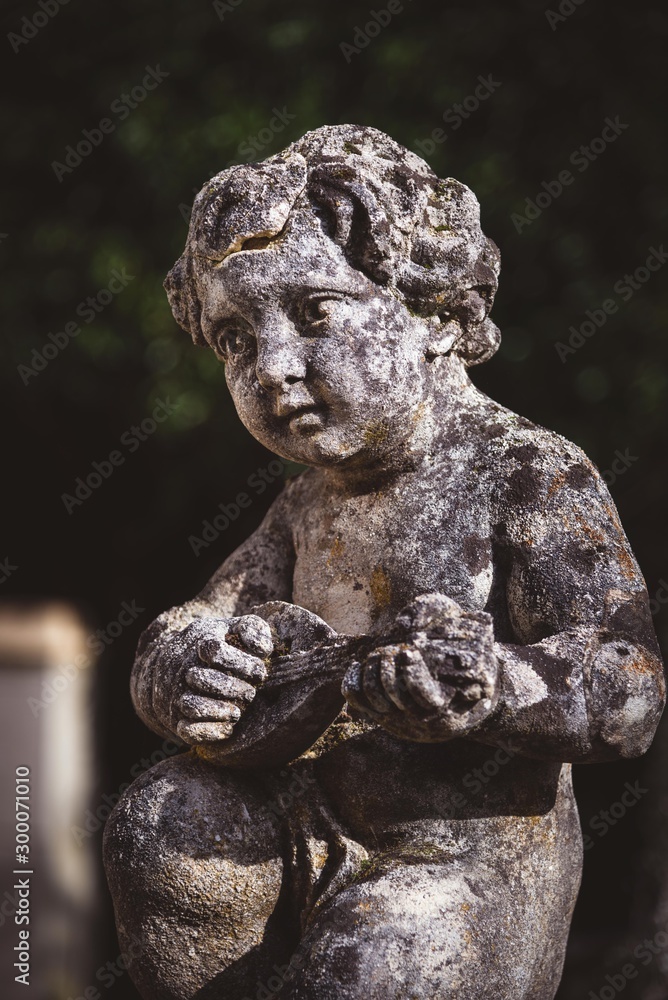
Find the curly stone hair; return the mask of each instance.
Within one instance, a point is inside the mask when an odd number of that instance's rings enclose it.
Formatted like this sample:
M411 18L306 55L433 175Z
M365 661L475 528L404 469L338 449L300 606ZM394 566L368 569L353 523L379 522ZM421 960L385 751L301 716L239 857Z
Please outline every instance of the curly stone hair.
M264 248L285 231L293 211L306 209L317 216L328 235L342 250L349 263L371 279L397 293L409 309L424 317L439 316L443 323L456 320L461 333L452 348L468 366L488 360L499 346L500 333L488 316L498 284L500 257L496 245L481 232L479 203L469 188L452 178L440 180L423 160L376 129L359 126L321 126L265 161L232 167L214 176L195 198L185 250L166 278L165 287L175 319L200 344L206 343L200 324L201 308L197 268L213 267L235 251Z

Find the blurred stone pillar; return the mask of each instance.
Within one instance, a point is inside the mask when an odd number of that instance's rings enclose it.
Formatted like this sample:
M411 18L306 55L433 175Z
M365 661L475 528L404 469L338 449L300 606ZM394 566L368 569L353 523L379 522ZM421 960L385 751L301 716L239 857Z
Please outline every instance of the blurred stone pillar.
M628 952L638 969L638 977L628 986L634 1000L665 1000L668 996L668 711L659 726L655 740L644 762L644 783L649 792L644 813L643 834L636 866L634 908L627 945ZM665 597L656 600L664 591L663 584L650 601L659 640L664 656L664 662L668 665L668 614Z
M633 998L639 1000L665 1000L668 996L668 718L664 716L648 758L644 782L651 794L646 808L641 847L636 867L635 904L628 942L628 950L638 968L639 975L634 984Z
M65 604L0 604L0 731L3 749L0 759L0 975L2 997L30 997L34 1000L67 1000L80 995L93 980L97 898L97 869L90 838L77 845L71 829L91 803L94 789L94 747L92 691L93 661L86 643L87 633L77 612ZM15 789L17 768L30 770L30 850L28 866L17 861ZM21 928L30 930L30 988L14 982L19 970L13 967ZM30 870L30 924L15 925L18 875L11 874L16 870Z

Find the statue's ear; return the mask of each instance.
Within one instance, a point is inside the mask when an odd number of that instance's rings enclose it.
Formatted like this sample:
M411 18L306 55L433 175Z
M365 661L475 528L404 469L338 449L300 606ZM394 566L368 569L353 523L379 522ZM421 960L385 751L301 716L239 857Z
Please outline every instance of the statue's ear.
M477 289L467 289L459 301L449 304L449 311L442 316L432 316L429 321L429 333L425 355L428 361L455 352L467 367L483 362L492 356L500 345L500 332L487 315L489 306Z
M177 323L192 336L194 343L200 346L207 346L201 327L201 305L197 294L192 254L187 252L182 255L169 272L163 284L166 291L170 306Z
M431 361L438 357L448 355L463 335L462 327L457 319L451 318L443 322L439 316L433 316L429 322L429 333L425 350L426 359Z

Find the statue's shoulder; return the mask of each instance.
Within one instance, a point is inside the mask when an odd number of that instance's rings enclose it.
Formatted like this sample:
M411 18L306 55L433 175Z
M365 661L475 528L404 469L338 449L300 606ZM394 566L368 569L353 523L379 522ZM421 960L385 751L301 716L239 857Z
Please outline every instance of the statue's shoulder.
M597 469L579 446L561 435L507 409L496 404L489 411L479 429L479 447L480 463L487 469L491 492L496 506L530 509L545 512L557 494L564 499L566 493L587 503L601 495L602 481Z

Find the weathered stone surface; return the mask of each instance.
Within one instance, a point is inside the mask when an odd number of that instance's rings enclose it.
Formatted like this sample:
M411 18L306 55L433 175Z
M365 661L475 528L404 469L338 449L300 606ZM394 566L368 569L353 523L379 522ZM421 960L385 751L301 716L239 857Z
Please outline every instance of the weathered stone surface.
M601 477L577 446L499 406L472 385L465 368L488 358L498 346L499 332L489 318L499 270L499 251L481 232L477 200L462 183L438 179L424 162L375 129L342 126L319 129L263 163L234 167L213 178L196 199L186 250L165 283L175 316L194 339L220 355L239 416L252 435L280 456L309 466L276 500L259 529L226 561L197 598L160 616L142 637L132 678L134 704L148 727L191 745L190 753L159 765L132 785L109 820L104 849L121 942L145 941L131 973L146 1000L285 998L289 1000L550 1000L556 992L581 869L581 839L569 764L641 755L650 743L664 703L664 682L645 586Z

